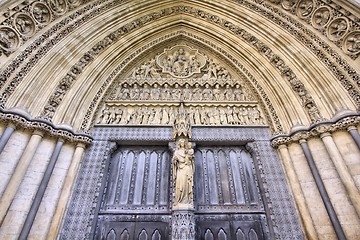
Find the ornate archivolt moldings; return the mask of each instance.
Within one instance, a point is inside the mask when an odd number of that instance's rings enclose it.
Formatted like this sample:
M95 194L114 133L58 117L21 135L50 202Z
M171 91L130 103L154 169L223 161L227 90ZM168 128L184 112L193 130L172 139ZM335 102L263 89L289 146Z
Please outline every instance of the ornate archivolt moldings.
M60 16L73 9L83 3L85 2L81 0L49 0L45 1L24 1L12 9L8 9L3 15L7 18L0 24L0 28L9 28L9 31L2 31L2 35L0 35L0 56L4 53L7 57L27 41L38 31L50 23L50 22L56 20ZM12 44L12 47L8 47L7 39L13 39L12 30L19 37L15 40L17 44Z
M12 64L5 70L3 75L0 76L0 86L3 85L6 80L10 75L20 64L23 60L29 56L29 53L33 52L48 37L58 32L55 30L65 26L69 26L59 34L64 37L76 28L86 22L86 21L112 6L121 3L119 2L115 3L111 2L103 6L98 6L104 1L97 1L78 11L62 21L55 26L56 29L50 29L32 44L14 60ZM14 80L8 90L11 94L12 90L25 75L34 64L54 45L62 38L56 37L49 42L26 64L26 66L21 69L21 75L14 76ZM282 15L282 17L288 17L272 8L272 6L263 2L261 4L271 11L271 13L265 11L246 1L242 1L238 3L252 9L254 9L261 14L270 19L281 23L280 26L282 26L287 30L292 29L288 23L282 22L280 19L276 18L274 14ZM333 56L337 62L341 61L341 66L345 68L345 69L355 81L360 81L358 74L347 64L341 59L341 57L319 38L307 30L308 31L302 31L318 42L319 42L321 47L322 47ZM84 16L73 24L69 24L76 16L80 16L92 9L97 7L99 7L92 12ZM349 85L343 75L338 74L336 75L344 85ZM325 63L334 71L338 67L325 59ZM316 49L314 49L314 53L320 54L320 58L323 58L323 54ZM151 20L151 16L142 18L146 21ZM6 92L2 98L6 101L8 94ZM290 19L290 23L299 26L300 24L296 23ZM302 39L304 37L297 33L294 35ZM78 1L70 1L74 5L78 4ZM291 35L295 32L290 31ZM44 12L46 12L45 8L43 7ZM339 71L335 72L339 73Z
M290 83L294 91L298 93L298 95L302 101L302 104L309 114L311 121L319 121L322 117L311 96L307 91L302 83L296 77L294 73L284 62L280 57L275 55L270 48L265 45L253 36L237 26L233 24L208 13L206 13L200 10L188 7L182 8L184 7L179 7L178 11L183 9L184 12L191 13L197 17L208 19L217 19L221 22L225 22L225 28L230 31L241 37L246 41L255 46L255 48L259 51L265 52L265 56L269 58L270 62L274 64ZM150 62L137 69L133 75L134 78L139 77L139 78L154 75L153 77L157 77L157 74L154 60L150 60ZM55 111L59 101L52 100L48 103L43 112L43 115L49 119L51 119ZM116 34L114 33L107 37L100 43L104 43L109 45L114 41L110 38ZM208 74L212 79L213 73L209 70ZM166 12L174 12L173 8L171 11L163 11ZM135 28L140 25L131 25ZM226 73L224 78L228 78ZM218 71L215 64L215 70ZM209 63L210 68L212 63ZM57 98L60 99L61 95ZM58 90L55 92L59 92Z
M348 55L355 60L359 56L360 50L360 36L353 33L360 30L359 22L360 24L359 16L355 16L348 12L332 1L304 0L281 0L277 1L270 1L274 3L280 3L281 7L300 18L304 20L325 35ZM348 44L348 35L352 35L351 41L358 43L356 44ZM349 50L349 45L351 45L351 50Z
M6 110L0 107L0 120L5 123L11 123L20 128L35 130L38 130L47 134L50 136L60 138L72 142L83 143L87 145L91 144L93 139L90 135L82 133L76 133L68 129L56 126L49 122L44 121L40 119L32 119L10 110Z
M4 102L26 74L37 61L54 45L62 38L56 38L53 39L42 47L42 50L37 53L21 70L21 74L17 74L13 79L13 80L3 94L2 98ZM40 45L46 37L52 35L55 31L52 29L45 34L31 45L28 50L24 51L4 72L4 73L0 78L0 83L4 83L7 78L9 78L11 73L15 71L22 61L29 56L29 53ZM341 62L341 66L348 71L349 74L355 81L360 79L357 73L336 54L333 50L314 34L308 31L302 31L318 42L319 42L321 46L335 58L337 62ZM281 23L280 26L284 26L289 30L288 23L283 22L273 14L282 15L279 12L274 10L270 4L262 3L260 4L273 12L271 13L266 11L247 1L241 1L240 4L251 9L254 9L264 16L270 19ZM341 82L348 90L350 94L354 99L358 99L358 91L354 89L344 75L336 68L339 68L326 58L325 62L336 75ZM75 22L76 24L71 25L66 29L62 31L60 35L65 36L82 24L105 9L106 9L115 4L116 3L110 3L95 10L81 19ZM143 24L142 22L146 23L152 20L153 16L149 17L143 17L141 21L136 21L133 23L127 25L126 31L134 27L138 24ZM87 11L100 5L100 2L95 2L73 15L73 19ZM217 16L211 16L209 21L221 24L226 26L227 22L222 23ZM56 26L58 29L69 23L69 19L62 21ZM316 52L319 57L322 53L312 46L312 49ZM175 12L186 11L186 7L179 7L181 8ZM296 37L302 38L302 35L297 32ZM291 19L290 23L294 24L297 26ZM289 31L292 35L295 32ZM157 13L155 19L159 16ZM165 9L162 13L166 13ZM294 29L291 26L290 29ZM175 11L171 11L171 13Z
M308 128L304 128L298 131L291 133L287 135L281 135L273 137L271 144L275 149L281 145L287 145L295 142L299 142L301 140L305 140L316 137L320 137L322 134L331 133L338 131L346 130L350 127L354 126L356 127L360 125L360 115L356 114L358 115L346 116L334 121L328 121L318 124L314 124Z

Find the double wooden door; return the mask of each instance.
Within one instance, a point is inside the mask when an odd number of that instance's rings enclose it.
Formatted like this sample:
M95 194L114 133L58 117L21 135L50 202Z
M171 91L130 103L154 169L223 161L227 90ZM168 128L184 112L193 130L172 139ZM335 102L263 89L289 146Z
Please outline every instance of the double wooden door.
M171 153L167 146L122 146L117 149L110 160L106 178L106 183L103 193L101 206L97 216L97 224L94 239L152 239L171 239L171 210L172 200L171 167ZM244 240L269 239L269 229L260 190L257 168L250 153L242 146L205 146L198 145L195 150L194 202L195 206L196 239L239 239Z

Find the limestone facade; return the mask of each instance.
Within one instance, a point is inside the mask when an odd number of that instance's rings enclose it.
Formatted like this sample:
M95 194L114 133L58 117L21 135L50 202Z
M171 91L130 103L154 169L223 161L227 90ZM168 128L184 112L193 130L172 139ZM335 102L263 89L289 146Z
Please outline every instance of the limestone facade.
M115 155L122 151L153 145L173 150L178 136L186 136L195 151L195 188L199 152L222 146L225 152L233 148L246 152L253 167L254 187L259 202L247 211L245 201L236 203L237 191L229 180L232 224L239 223L239 231L230 234L225 228L216 231L202 224L221 214L215 210L215 205L201 205L195 194L193 208L174 210L171 197L154 219L164 224L150 233L139 231L138 237L162 237L163 226L170 226L165 239L191 239L212 234L222 237L256 236L263 239L360 239L360 114L360 6L357 1L287 0L181 1L75 0L30 0L21 2L6 0L0 3L0 198L0 239L7 239L108 239L133 236L129 233L107 228L104 200L111 180L110 167ZM232 164L228 157L226 163L215 162L216 180L221 185L225 169ZM254 227L241 233L244 222L255 222L261 231ZM151 164L146 163L143 174L140 167L134 169L146 177ZM114 211L116 221L133 222L128 219ZM170 195L177 192L169 177L168 190ZM220 207L227 197L225 192L217 195ZM236 179L230 166L227 179ZM188 238L181 238L180 229L188 232ZM132 208L138 215L144 204ZM154 221L140 215L144 222Z

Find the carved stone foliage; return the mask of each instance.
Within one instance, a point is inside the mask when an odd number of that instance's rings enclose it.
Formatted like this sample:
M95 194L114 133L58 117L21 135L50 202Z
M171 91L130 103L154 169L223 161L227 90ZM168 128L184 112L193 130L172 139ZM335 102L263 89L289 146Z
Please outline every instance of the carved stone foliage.
M336 121L325 121L319 124L313 125L307 128L304 128L298 131L285 135L274 136L271 143L274 148L276 148L284 144L286 145L294 142L298 142L301 140L306 140L311 138L318 137L324 133L332 133L338 131L346 131L350 127L357 127L360 123L360 115L356 114L352 116L346 116Z
M38 130L50 136L63 139L70 142L84 143L86 145L90 145L92 142L92 138L90 135L83 133L76 133L71 130L64 128L56 126L49 122L37 119L32 119L27 116L24 116L16 112L6 110L0 107L0 121L4 123L12 123L17 127L26 129L31 130Z
M118 103L106 103L105 107L98 116L97 124L109 124L132 125L173 125L179 114L179 103L168 103L164 104L156 103L142 103L120 102ZM256 104L210 104L188 103L190 104L185 104L184 111L191 125L265 125L263 114Z

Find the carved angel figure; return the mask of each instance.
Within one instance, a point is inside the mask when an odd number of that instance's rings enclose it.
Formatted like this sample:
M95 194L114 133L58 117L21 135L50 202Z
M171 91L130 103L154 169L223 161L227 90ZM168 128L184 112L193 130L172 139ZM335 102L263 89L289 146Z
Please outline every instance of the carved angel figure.
M180 204L188 205L192 205L193 201L193 185L194 163L194 152L191 142L186 143L184 139L180 139L178 142L177 147L174 153L172 160L173 175L175 194L175 198L174 205L176 206Z

